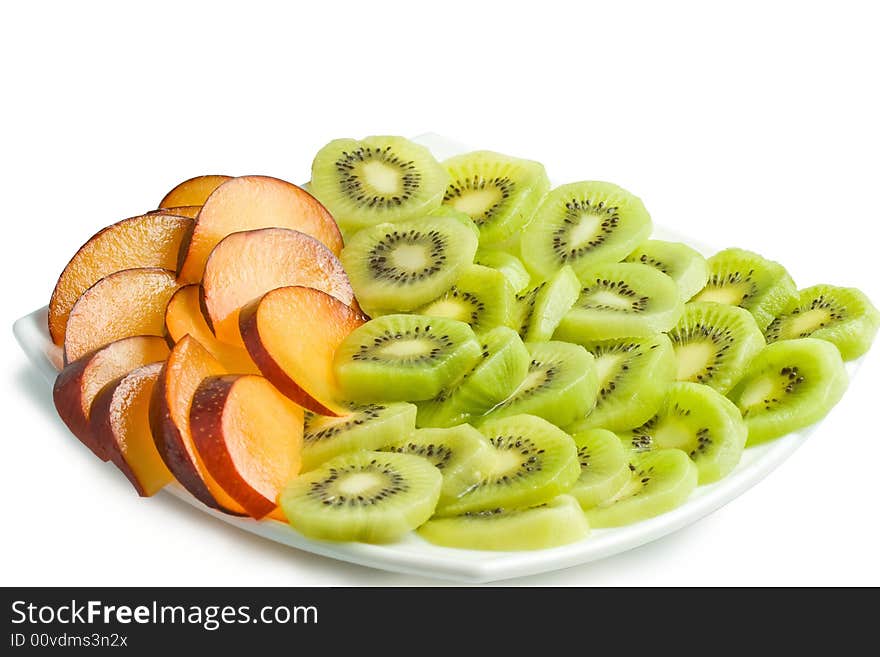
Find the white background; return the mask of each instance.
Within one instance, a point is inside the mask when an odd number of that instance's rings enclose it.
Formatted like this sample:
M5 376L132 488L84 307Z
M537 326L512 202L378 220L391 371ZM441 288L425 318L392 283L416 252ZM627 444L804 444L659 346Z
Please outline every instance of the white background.
M736 2L724 10L711 3L507 2L209 3L7 3L0 18L2 199L3 349L2 524L0 584L255 585L431 584L426 580L374 571L298 552L246 535L171 499L138 500L121 474L93 459L53 414L48 386L30 369L8 330L14 319L46 303L58 274L79 245L100 227L154 207L166 191L183 178L202 173L262 173L306 181L313 153L330 138L385 133L411 135L432 131L471 145L542 160L555 180L608 179L640 194L657 222L712 244L749 247L784 263L801 286L822 282L859 286L880 303L877 240L880 130L878 21L868 3ZM875 347L843 400L807 444L763 483L697 525L649 546L588 566L511 582L532 585L735 585L880 584L880 551L877 404L880 385L880 348Z

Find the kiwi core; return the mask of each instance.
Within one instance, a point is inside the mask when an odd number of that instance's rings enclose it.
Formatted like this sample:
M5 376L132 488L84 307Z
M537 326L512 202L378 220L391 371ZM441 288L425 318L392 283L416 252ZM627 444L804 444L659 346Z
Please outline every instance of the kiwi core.
M510 396L513 398L541 387L548 381L548 373L546 369L539 367L530 370L515 392Z
M397 359L408 359L427 355L434 349L435 345L418 338L410 338L390 341L380 348L380 353L385 356Z
M612 505L617 502L630 498L638 496L645 488L651 479L642 471L637 472L633 472L633 474L624 486L611 498L599 505L601 509Z
M657 447L664 448L674 448L689 451L693 448L694 439L693 430L684 423L675 418L667 418L654 429L653 434L654 443Z
M611 310L616 310L625 311L632 310L632 302L623 298L611 291L599 289L588 293L582 296L580 305L584 307L593 307Z
M466 191L448 202L455 209L465 213L475 219L482 217L491 211L494 206L501 202L502 198L502 192L496 187L485 187L487 188L471 189Z
M700 377L714 361L716 350L711 343L702 341L696 341L675 346L675 352L678 365L677 380L682 381L698 381Z
M790 324L789 331L790 335L795 336L806 337L816 330L825 326L831 319L830 313L825 309L812 309L808 311L797 315L790 316Z
M452 299L444 299L433 303L424 310L428 315L442 317L467 322L471 319L471 315L466 307L461 303Z
M764 376L751 383L743 392L740 398L739 404L744 414L748 412L748 409L759 407L768 404L775 397L776 387L775 381L769 376Z
M401 183L399 170L386 164L385 162L375 161L364 162L361 168L361 172L364 183L379 195L390 195L399 193L401 188Z
M499 479L514 473L522 466L523 462L522 455L518 452L511 450L500 450L497 455L492 471L495 478Z
M374 462L368 465L348 466L331 469L327 477L311 484L309 495L328 507L367 506L407 490L408 486L404 478L389 465Z
M623 354L604 354L595 360L595 364L597 372L597 377L600 383L600 387L604 390L607 386L615 377L621 365L627 359Z
M770 410L777 404L784 395L794 393L805 382L805 378L800 372L798 367L782 367L778 372L767 374L754 380L743 392L740 398L739 405L744 417L751 412L762 410Z
M514 435L497 436L488 440L495 449L495 455L491 473L486 483L508 482L542 469L542 461L541 457L543 450L539 449L530 439Z
M576 224L569 230L569 247L576 249L585 246L595 238L599 232L602 220L601 217L590 212L585 212L578 217Z
M707 287L693 299L697 301L716 302L731 305L740 306L749 293L750 289L747 285L732 284L714 287Z
M423 269L429 265L429 255L425 247L420 244L400 244L391 252L391 260L394 265L400 269L411 271L418 271Z
M345 477L338 483L338 489L341 494L348 496L368 495L372 492L382 487L385 482L383 478L377 473L373 472L356 472Z

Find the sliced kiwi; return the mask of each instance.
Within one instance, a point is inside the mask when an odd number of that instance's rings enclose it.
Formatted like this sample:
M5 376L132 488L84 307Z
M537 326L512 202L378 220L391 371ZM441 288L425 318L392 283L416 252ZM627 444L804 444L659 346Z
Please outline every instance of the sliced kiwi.
M340 454L361 449L378 449L386 444L392 439L406 439L415 429L416 407L408 403L353 405L351 413L340 417L324 416L307 411L305 413L302 459L302 470L307 471Z
M599 388L595 407L587 416L565 428L573 433L590 428L601 427L616 431L623 431L642 424L657 411L665 395L666 388L674 380L675 368L674 352L670 341L663 333L650 338L628 338L584 344L594 356Z
M510 551L544 549L572 543L585 537L589 531L589 525L577 501L569 495L561 495L546 503L534 507L512 509L498 508L466 513L453 517L432 519L419 528L418 533L429 542L439 545L464 549Z
M712 301L742 307L752 313L759 328L763 331L776 315L780 314L797 296L796 287L793 280L781 264L766 259L752 252L736 248L730 248L717 253L708 259L710 275L706 286L691 299L695 301Z
M586 510L594 507L612 498L630 479L629 454L616 434L604 429L588 429L572 436L578 449L578 457L581 468L581 475L570 491L571 495L576 498L582 508Z
M750 362L766 344L752 314L742 308L713 302L692 302L685 305L685 310L675 327L668 334L674 347L677 364L677 380L707 384L724 394L737 382Z
M566 426L585 416L595 405L598 389L598 382L594 359L583 347L565 342L526 343L531 359L527 374L510 396L490 411L480 423L498 418L522 414L534 415L560 426Z
M474 258L474 263L498 270L505 276L512 287L514 293L519 294L529 285L530 276L524 265L516 256L501 250L485 249L478 249Z
M679 382L670 386L658 412L642 425L622 434L620 439L635 452L671 448L683 450L696 463L699 473L699 484L706 484L719 480L731 472L739 462L746 442L747 429L738 410L727 398L708 386L686 382Z
M480 242L483 246L505 242L531 220L539 202L549 188L549 180L543 165L537 162L520 159L488 151L476 151L451 158L442 163L450 178L442 202L469 215L480 229Z
M549 279L540 283L517 296L516 301L511 317L511 326L517 329L524 340L531 341L541 341L550 339L560 322L576 301L580 287L580 283L571 267L564 267Z
M748 429L748 444L752 445L777 438L790 432L799 430L822 419L841 398L848 384L847 374L839 351L832 343L815 338L802 338L776 342L767 346L752 362L741 380L728 395L740 410Z
M485 413L510 396L527 374L531 356L516 332L507 327L498 327L479 337L482 349L481 357L473 368L454 384L444 390L434 399L419 403L417 423L420 427L448 427L467 422Z
M597 266L583 271L581 278L582 284L578 299L561 320L553 338L579 343L625 337L647 337L671 328L680 317L683 307L676 284L670 277L647 265L628 263L612 263Z
M392 542L427 521L433 513L441 492L442 476L439 470L426 459L408 454L368 451L362 451L340 455L326 462L316 469L293 478L280 495L280 504L291 526L308 537L334 541Z
M464 494L488 475L494 462L494 453L481 433L469 425L463 424L454 427L419 429L407 436L391 441L379 450L410 454L425 458L441 471L443 478L439 504L451 503Z
M362 230L347 243L340 256L360 305L372 316L390 312L412 310L434 299L447 290L471 263L477 247L477 236L470 221L464 216L453 216L451 209L444 209L428 216L400 224L382 224Z
M575 444L569 435L543 419L528 415L519 415L492 420L479 427L493 449L493 465L487 476L454 502L437 507L437 514L444 516L502 508L515 508L542 504L567 491L579 477L580 471Z
M420 314L455 319L470 324L474 331L479 333L508 323L514 302L514 292L506 277L499 271L479 265L469 265L463 269L461 274L452 287L438 297L415 311Z
M556 187L545 196L532 221L522 233L521 254L528 269L540 279L548 278L563 266L570 265L581 279L583 271L597 264L622 260L646 239L651 231L651 219L641 200L619 186L605 182L579 182Z
M800 291L794 301L768 325L765 331L767 342L808 337L823 339L833 343L838 347L844 360L852 360L861 356L869 349L880 324L880 313L859 289L838 287L827 285L818 285Z
M658 240L646 240L623 261L648 265L671 277L679 287L680 295L683 301L687 301L707 284L709 273L709 268L705 258L693 248L683 243Z
M470 327L465 323L444 318L413 315L387 315L369 321L350 333L335 352L334 370L343 395L349 400L359 402L417 401L433 398L475 364L481 353L481 346Z
M684 503L696 487L698 479L697 467L684 451L676 449L662 449L654 451L632 455L629 480L613 497L585 512L591 527L617 527L650 518L674 509Z
M449 180L448 175L427 148L401 137L389 136L373 136L361 140L337 139L324 146L317 154L313 162L310 190L328 209L348 235L362 228L386 222L397 222L422 216L440 205Z

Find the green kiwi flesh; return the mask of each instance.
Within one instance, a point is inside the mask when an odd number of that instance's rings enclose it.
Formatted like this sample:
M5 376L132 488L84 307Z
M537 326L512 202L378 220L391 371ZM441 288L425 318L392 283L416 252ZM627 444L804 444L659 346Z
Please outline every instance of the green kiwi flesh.
M470 326L464 323L444 318L413 315L386 315L369 321L351 332L337 349L334 359L334 370L341 392L347 400L364 403L400 401L419 401L433 398L475 364L481 355L481 346Z
M706 384L724 394L738 381L751 361L765 346L764 338L753 317L749 312L739 307L712 302L692 302L685 305L685 310L675 327L668 334L674 347L677 366L676 380Z
M437 515L451 516L500 508L514 508L532 506L544 503L569 490L580 475L576 446L570 436L554 425L538 417L526 415L519 415L487 421L479 429L493 449L494 460L489 474L456 501L437 507Z
M418 404L417 424L421 427L448 427L471 421L484 414L509 397L528 373L531 356L516 332L507 327L498 327L480 336L482 353L475 366L460 379L444 390L435 398Z
M590 428L601 427L616 431L623 431L642 424L656 412L665 395L666 388L674 381L675 361L672 346L666 335L659 334L650 338L628 338L590 343L584 345L594 356L599 390L595 407L586 417L565 428L572 433Z
M797 299L769 324L764 333L768 343L784 340L811 337L827 340L837 346L844 360L854 360L868 351L880 324L880 313L859 289L817 285L798 292Z
M795 283L782 265L776 262L768 260L755 253L737 248L730 248L717 253L707 260L710 274L706 286L690 300L695 301L711 301L742 307L752 313L761 331L796 298L797 294Z
M469 425L463 424L458 426L447 428L433 428L419 429L407 436L392 441L379 450L415 455L426 459L440 471L443 477L439 504L449 504L465 493L487 476L494 462L494 454L488 443L481 433Z
M731 472L739 462L747 439L747 429L736 406L720 393L704 385L685 382L680 382L670 386L661 407L655 415L641 426L624 433L620 437L629 448L637 452L671 448L683 450L697 465L700 485L717 481Z
M621 526L653 517L672 510L685 502L697 486L698 476L697 467L684 451L676 449L663 449L632 455L629 479L613 497L585 512L591 527L596 528Z
M569 492L585 510L595 507L614 496L630 479L629 454L616 434L604 429L589 429L572 435L578 450L578 458L581 469L581 475Z
M480 333L495 327L508 324L514 301L514 292L507 279L500 271L479 265L469 265L463 269L461 274L452 287L435 299L415 311L419 314L454 319L470 324L475 332Z
M378 449L392 438L405 439L415 430L416 406L408 403L354 405L349 414L339 417L322 416L309 411L305 412L302 458L302 471L307 471L340 454L363 449Z
M319 151L313 161L310 186L310 192L324 204L344 230L349 235L365 227L388 222L397 222L421 216L440 206L449 178L445 170L426 148L402 137L390 136L373 136L361 140L339 139L330 142Z
M552 190L544 197L532 221L523 232L521 242L521 253L526 266L539 280L548 278L565 265L570 265L581 279L584 271L597 264L622 260L649 237L652 226L651 219L641 200L619 186L605 182L588 181L563 185Z
M427 521L433 513L440 495L442 480L441 472L426 459L408 454L368 451L361 451L341 455L324 463L316 469L293 478L280 495L280 504L290 524L305 536L326 540L384 543L393 541Z
M340 258L360 304L369 315L412 310L434 299L451 287L466 267L471 264L477 247L477 236L470 220L463 216L453 216L454 210L445 209L430 215L404 223L384 223L359 231L343 248Z
M598 391L598 380L593 356L581 346L563 342L553 341L526 344L531 359L527 373L509 397L493 408L479 423L498 418L523 414L538 416L558 426L566 426L586 416L595 404Z
M581 276L582 283L578 298L560 322L553 338L579 343L625 337L648 337L672 328L681 316L683 306L676 283L668 276L647 265L628 263L612 263L597 266L584 271Z
M646 240L623 261L648 265L669 276L675 281L679 288L681 299L687 301L704 287L708 281L709 269L706 260L698 251L683 243L658 240Z
M581 284L571 267L564 267L551 277L517 296L514 308L511 314L511 325L518 330L524 341L545 341L551 339L561 320L572 307L577 299Z
M520 293L528 287L530 280L530 275L520 260L516 256L501 250L487 249L478 249L474 258L474 263L498 270L505 276L516 294Z
M488 151L476 151L451 158L442 163L450 179L443 197L443 203L469 215L480 229L480 245L491 245L505 242L531 220L539 202L549 188L549 180L542 164Z
M534 507L510 509L500 508L465 513L454 517L432 519L419 528L418 533L424 539L437 545L474 550L511 551L544 549L568 544L584 538L589 532L589 525L577 501L569 495L560 495L550 501Z
M832 343L814 338L802 338L776 342L769 345L753 360L742 379L728 395L740 410L748 429L748 444L752 445L767 441L806 427L822 419L841 398L848 385L848 377L839 351Z

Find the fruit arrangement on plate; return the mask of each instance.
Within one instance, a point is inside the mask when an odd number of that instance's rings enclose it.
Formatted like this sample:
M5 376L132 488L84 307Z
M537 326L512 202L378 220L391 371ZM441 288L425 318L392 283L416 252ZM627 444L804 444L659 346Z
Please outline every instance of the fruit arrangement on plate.
M722 479L737 466L744 449L810 425L825 416L848 386L844 363L867 352L880 323L880 314L859 290L824 284L799 290L782 265L740 248L726 249L707 258L686 244L653 239L651 218L640 198L611 182L574 182L553 188L541 163L486 151L470 152L439 163L428 149L398 136L333 140L314 157L311 181L304 187L267 176L202 176L182 182L153 211L112 224L87 241L64 268L50 300L48 320L51 338L64 354L53 392L57 411L72 432L101 459L116 464L143 497L175 480L208 508L269 522L286 522L309 538L389 543L414 530L432 544L472 549L523 551L579 541L594 527L614 527L655 516L681 505L698 486Z

